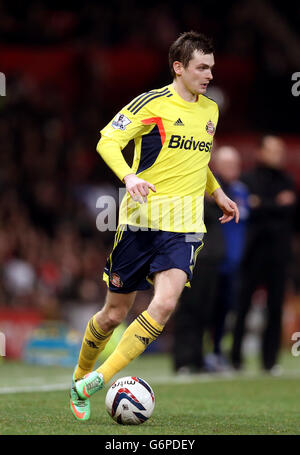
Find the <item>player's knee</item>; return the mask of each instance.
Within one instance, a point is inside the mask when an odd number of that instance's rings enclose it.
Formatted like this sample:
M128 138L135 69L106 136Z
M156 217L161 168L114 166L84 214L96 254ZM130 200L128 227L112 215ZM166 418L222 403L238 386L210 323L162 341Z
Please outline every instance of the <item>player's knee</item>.
M105 306L101 311L97 313L97 321L99 325L105 332L113 329L117 327L124 320L127 315L128 310L127 309L127 308L120 307L120 308L115 307L111 307Z
M169 295L171 296L166 296L162 299L160 299L156 298L152 303L153 306L159 314L162 320L167 320L171 315L174 311L177 303L177 299L175 296Z
M106 322L110 329L116 328L120 323L122 323L125 318L127 314L127 309L123 308L116 308L109 310L106 315Z

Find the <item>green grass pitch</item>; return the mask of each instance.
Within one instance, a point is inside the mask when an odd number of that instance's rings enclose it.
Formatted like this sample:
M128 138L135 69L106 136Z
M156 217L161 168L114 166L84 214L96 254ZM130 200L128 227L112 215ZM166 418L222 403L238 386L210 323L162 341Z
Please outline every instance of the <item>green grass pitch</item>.
M72 372L70 368L31 366L17 362L1 361L0 368L0 435L285 435L300 434L300 359L292 356L288 351L282 356L283 374L276 378L261 373L254 360L248 362L246 370L243 374L175 376L172 371L171 360L168 355L144 354L114 378L130 375L137 375L147 380L155 390L156 404L152 418L141 426L123 426L116 423L110 418L105 409L105 390L94 395L91 400L92 409L90 421L84 422L76 422L69 409L69 397L68 386Z

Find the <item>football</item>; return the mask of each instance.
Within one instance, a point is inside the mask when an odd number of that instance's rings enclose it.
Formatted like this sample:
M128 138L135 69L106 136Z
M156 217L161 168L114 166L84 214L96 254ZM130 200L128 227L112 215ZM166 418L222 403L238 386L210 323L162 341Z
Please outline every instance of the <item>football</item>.
M154 410L155 402L154 392L150 386L144 379L129 376L117 379L108 390L106 395L105 404L107 412L117 423L125 425L138 425L143 423L150 418Z

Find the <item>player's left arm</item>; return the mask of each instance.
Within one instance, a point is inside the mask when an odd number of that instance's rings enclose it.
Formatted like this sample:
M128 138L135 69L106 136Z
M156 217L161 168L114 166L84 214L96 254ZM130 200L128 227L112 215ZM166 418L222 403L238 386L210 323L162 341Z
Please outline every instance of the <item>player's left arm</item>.
M222 225L226 223L234 219L237 224L239 221L239 216L240 216L238 207L236 203L227 196L224 192L221 187L218 187L212 194L217 204L221 210L222 210L223 214L219 219Z
M215 199L216 203L222 211L223 215L219 219L222 225L234 219L237 224L239 221L239 210L237 204L226 195L222 189L219 183L213 174L209 167L207 167L207 173L206 192ZM217 122L218 124L219 112L218 107L217 107L212 118L216 128Z
M210 169L208 165L207 168L207 175L206 186L205 190L211 197L213 193L217 188L221 188L219 183ZM211 117L214 127L214 135L215 133L219 117L219 111L218 107L216 103L214 103L215 109Z
M212 172L208 166L207 168L207 174L206 187L205 189L207 193L211 196L212 196L213 192L218 188L220 188L220 184L219 183Z

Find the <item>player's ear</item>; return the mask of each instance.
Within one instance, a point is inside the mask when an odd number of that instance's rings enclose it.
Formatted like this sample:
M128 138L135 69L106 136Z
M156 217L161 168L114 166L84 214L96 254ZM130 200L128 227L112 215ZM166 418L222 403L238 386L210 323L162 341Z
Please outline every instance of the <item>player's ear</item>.
M177 61L174 61L173 63L173 67L175 74L179 76L181 75L183 70L183 66L181 62Z

